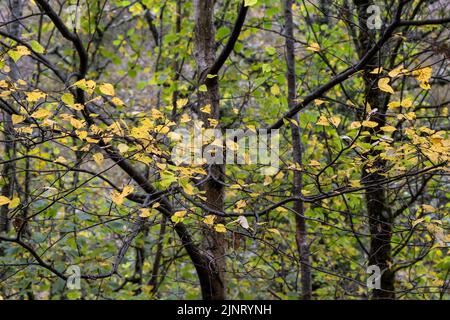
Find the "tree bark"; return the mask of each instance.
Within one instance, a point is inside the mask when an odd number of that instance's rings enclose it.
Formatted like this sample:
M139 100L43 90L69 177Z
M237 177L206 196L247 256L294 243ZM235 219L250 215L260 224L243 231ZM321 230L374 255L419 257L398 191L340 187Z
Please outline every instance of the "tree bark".
M296 229L296 241L298 250L301 273L301 298L307 300L312 298L311 270L310 265L310 252L308 242L306 221L303 201L299 200L293 202L293 208L295 213ZM289 109L295 107L296 93L295 49L293 29L292 8L293 0L285 0L284 5L285 29L285 51L287 71L286 76L288 88L288 105ZM301 166L302 162L303 146L302 147L299 117L298 113L291 118L299 125L290 123L293 147L293 159L295 163ZM293 180L293 196L300 195L302 190L302 175L301 171L295 170Z
M5 143L5 156L9 159L15 158L16 146L14 132L11 115L5 112L3 115L4 119ZM3 165L2 176L5 182L1 190L1 195L10 199L13 197L15 176L15 162L10 162ZM22 16L22 5L21 0L10 0L9 2L10 22ZM7 232L9 229L8 208L6 205L0 207L0 232ZM10 58L8 61L11 70L9 74L12 81L15 81L19 79L19 71L15 62ZM12 36L19 38L21 33L20 26L20 21L14 21L9 25L10 30L9 31Z
M194 33L195 49L194 53L198 69L199 85L203 84L203 78L207 88L207 92L199 92L198 97L200 107L210 105L210 113L201 112L201 119L207 129L209 126L209 119L220 120L219 109L220 96L219 95L219 85L217 77L211 78L206 78L204 73L208 71L214 63L215 59L215 31L213 19L214 15L214 5L215 1L207 0L197 0L194 2L195 10L195 17L196 23ZM209 288L202 287L203 298L207 300L222 300L226 298L226 282L225 275L226 263L225 256L226 252L225 247L226 243L225 238L223 233L218 233L209 227L203 227L203 248L210 262L207 270L210 284ZM205 182L202 187L204 188L207 205L214 210L223 211L224 189L222 182L224 177L224 164L212 164L208 166L210 176ZM215 221L219 223L223 220L217 216Z

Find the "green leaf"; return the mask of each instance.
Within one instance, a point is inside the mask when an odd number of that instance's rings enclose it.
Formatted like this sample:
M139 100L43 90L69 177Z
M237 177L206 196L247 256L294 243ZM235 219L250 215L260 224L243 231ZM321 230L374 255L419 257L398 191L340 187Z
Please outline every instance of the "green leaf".
M39 53L41 54L45 52L45 48L38 42L34 40L32 40L31 42L30 40L30 45L34 52Z

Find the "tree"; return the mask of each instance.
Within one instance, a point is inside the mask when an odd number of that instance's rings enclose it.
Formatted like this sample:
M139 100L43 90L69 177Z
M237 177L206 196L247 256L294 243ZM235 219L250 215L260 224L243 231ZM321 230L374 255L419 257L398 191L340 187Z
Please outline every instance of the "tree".
M66 1L38 0L31 2L13 0L0 4L0 106L1 112L0 167L0 296L6 299L180 298L227 299L334 299L371 298L375 299L448 298L449 273L448 244L448 158L449 8L447 2L401 1L376 3L364 0L321 1L219 0ZM70 281L78 267L82 286L74 288Z

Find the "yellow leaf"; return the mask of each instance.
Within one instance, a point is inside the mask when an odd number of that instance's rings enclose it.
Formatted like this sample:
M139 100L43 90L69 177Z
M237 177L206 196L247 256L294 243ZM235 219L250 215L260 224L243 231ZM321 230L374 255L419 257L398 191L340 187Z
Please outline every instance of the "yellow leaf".
M159 125L155 127L155 132L157 132L163 134L167 134L170 130L171 129L167 126L163 125Z
M382 131L387 132L391 132L396 131L396 128L392 126L388 125L389 126L384 126L380 128Z
M79 138L83 140L88 136L88 132L84 130L76 130L76 132L75 132Z
M388 73L389 77L393 78L398 76L400 74L404 72L405 71L406 71L403 66L404 65L400 65L396 68L395 68Z
M325 101L320 99L315 99L314 101L315 105L319 106L324 103L325 103Z
M386 92L393 94L394 92L393 88L388 84L390 81L390 79L386 77L378 80L378 88L383 91Z
M203 113L206 113L210 114L211 112L211 106L212 105L208 104L206 105L200 109Z
M397 108L401 106L401 105L400 101L393 101L389 103L388 104L388 108Z
M407 98L401 101L401 106L405 108L409 108L411 107L413 103L411 99L409 98Z
M128 185L124 187L121 193L120 193L116 191L112 191L111 196L112 201L116 204L120 206L123 202L125 197L129 195L129 194L133 192L134 188L133 186Z
M420 85L421 88L425 90L430 90L431 88L430 84L427 82L421 82Z
M118 205L120 205L122 204L124 200L124 196L120 193L116 191L113 191L111 194L111 198L114 203Z
M2 206L6 204L8 204L12 201L11 200L4 196L0 196L0 206Z
M96 86L96 83L92 80L88 80L82 79L74 83L74 86L76 86L81 89L89 93L90 94L92 94Z
M70 108L75 110L79 111L84 109L84 105L77 103L76 103L72 105L68 105ZM92 117L92 113L90 116Z
M427 82L430 80L432 73L432 68L430 67L425 67L423 68L422 68L412 71L412 75L419 81L422 82Z
M147 208L141 208L140 211L141 213L139 215L140 217L145 218L150 217L151 213L151 210Z
M315 160L311 160L309 163L310 166L320 166L320 163L319 162Z
M258 1L259 0L244 0L244 6L254 6Z
M215 231L219 233L226 233L226 231L227 231L225 226L222 224L217 224L215 227Z
M418 224L424 221L426 219L424 218L420 218L415 220L412 222L412 227L414 227Z
M116 97L113 97L111 101L117 106L123 106L124 104L124 103L120 98Z
M63 163L67 163L67 161L64 157L60 156L58 158L53 161L55 162Z
M109 83L104 83L99 86L99 88L100 92L106 95L113 96L115 95L115 91L113 85Z
M351 123L348 128L350 129L348 130L353 130L361 127L361 123L357 121L355 121Z
M26 98L28 102L35 102L42 98L43 100L47 96L46 94L38 90L35 90L31 92L26 92L26 94L27 98Z
M8 206L8 209L13 209L17 207L20 203L20 198L16 197L14 197L10 202Z
M125 197L126 196L130 194L134 191L134 187L130 185L128 185L124 187L122 191L122 193Z
M71 106L75 104L74 96L70 93L66 93L61 96L61 101L65 103L66 105Z
M383 71L383 67L379 67L374 69L369 73L374 74L379 74Z
M280 89L278 85L276 84L272 86L270 90L270 92L274 95L279 95L280 93Z
M182 187L184 191L187 195L193 195L195 194L195 190L193 186L189 183L187 183L182 186Z
M421 205L421 206L424 212L436 212L436 208L433 207L433 206L426 204L425 204Z
M299 127L299 125L297 121L297 120L289 118L288 120L289 120L294 126Z
M177 107L180 108L184 107L188 102L188 99L186 98L182 99L178 99L176 103Z
M336 127L338 127L341 121L340 117L336 116L334 116L330 118L329 121L332 124Z
M186 214L186 211L184 210L180 211L178 211L173 214L171 218L171 221L175 223L178 223L183 221Z
M23 46L18 46L14 49L9 51L8 54L14 61L15 62L17 62L22 56L26 56L31 54L31 53L27 47Z
M430 67L426 67L412 71L412 75L420 82L420 87L424 89L424 90L428 90L432 87L429 85L429 81L431 77L432 73L432 68Z
M84 127L84 122L74 118L70 118L70 123L74 128L79 129L83 127Z
M329 126L330 124L325 116L320 116L317 122L315 123L318 125Z
M40 119L48 117L53 114L51 112L45 109L40 109L31 114L31 115L33 118Z
M134 16L141 14L144 10L144 9L140 3L136 3L129 7L129 9L130 13Z
M362 122L362 124L365 128L366 127L374 128L378 126L378 123L373 121L366 120Z
M94 161L100 166L103 162L104 161L104 157L102 153L95 153L93 156Z
M214 223L214 219L215 221L216 216L212 215L207 215L203 220L204 223L208 225L213 225Z
M181 117L180 121L183 123L189 122L191 119L189 116L190 115L185 114L184 113Z

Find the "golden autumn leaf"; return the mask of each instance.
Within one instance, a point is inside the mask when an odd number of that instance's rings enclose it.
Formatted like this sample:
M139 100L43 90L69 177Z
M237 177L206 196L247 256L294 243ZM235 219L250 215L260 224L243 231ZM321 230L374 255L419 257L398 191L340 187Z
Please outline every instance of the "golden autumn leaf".
M378 123L373 121L367 120L366 120L362 122L362 126L372 128L374 128L378 126Z
M374 74L379 74L383 71L383 67L377 67L379 68L375 68L369 73Z
M321 49L319 44L315 42L313 43L312 43L305 49L307 50L315 52L319 52Z
M389 77L393 78L398 76L398 75L406 73L407 71L402 64L392 70L388 73Z
M330 124L325 116L320 116L317 122L315 123L318 125L327 126L331 125Z
M211 105L209 104L205 105L204 107L200 108L200 111L204 112L202 113L206 113L210 114L211 112Z
M95 153L93 156L94 161L100 166L100 164L101 166L104 160L104 157L102 153Z
M113 99L111 100L114 105L119 106L123 106L124 104L124 103L120 98L116 97L113 97L115 98L111 98Z
M392 132L396 131L396 128L392 126L388 125L389 126L384 126L380 128L382 131L387 132Z
M10 203L11 201L10 199L4 196L0 196L0 206L2 206Z
M18 124L24 121L25 120L25 116L21 115L19 115L13 114L11 118L12 120L13 125Z
M257 4L258 0L244 0L244 6L255 6L253 5Z
M183 114L180 119L181 123L185 123L190 121L192 119L188 116L190 115L184 114Z
M203 220L204 223L208 225L213 225L215 220L216 216L212 215L207 215Z
M44 98L48 95L47 94L42 92L38 90L35 90L31 92L26 92L26 100L29 102L36 102L41 99L46 99Z
M280 93L280 87L276 84L274 85L270 88L270 90L271 94L275 95L279 95Z
M116 95L115 94L114 86L112 84L108 83L104 83L99 86L99 88L100 92L106 95L112 96Z
M48 117L53 114L51 112L45 109L39 109L31 114L31 117L38 119L40 119Z
M75 104L75 100L73 95L70 93L66 93L61 96L61 101L65 103L66 105L71 106Z
M178 99L176 102L176 106L179 108L181 108L185 106L186 104L187 106L188 100L189 99L185 98L183 99Z
M15 49L8 51L8 55L16 62L23 56L26 56L31 54L30 50L25 46L20 45L15 48Z
M14 197L10 202L8 205L8 209L13 209L17 207L20 203L20 198L16 197Z
M219 233L225 233L227 231L226 227L222 224L216 224L215 227L215 231Z

